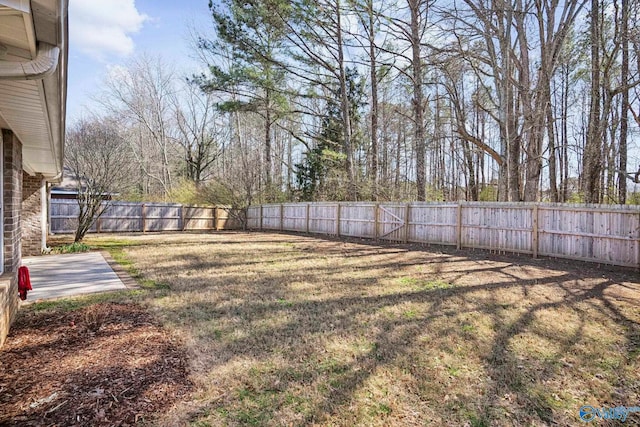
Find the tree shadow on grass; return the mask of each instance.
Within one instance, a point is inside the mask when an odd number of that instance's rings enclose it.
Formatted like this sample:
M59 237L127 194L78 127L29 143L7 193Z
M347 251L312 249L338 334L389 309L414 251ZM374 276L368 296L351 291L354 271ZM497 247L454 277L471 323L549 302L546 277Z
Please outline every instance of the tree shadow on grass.
M353 257L342 242L319 243L318 255L329 258L312 266L304 264L315 256L313 239L292 239L292 250L273 250L274 240L251 242L259 248L249 251L241 245L225 247L225 265L218 265L205 254L181 255L186 268L201 269L220 268L220 277L200 275L196 286L179 282L173 270L160 259L144 273L172 280L171 304L163 311L165 319L192 336L196 377L214 379L219 394L201 400L201 410L192 412L191 421L215 420L244 425L285 424L394 424L406 419L411 403L419 407L414 423L438 425L443 423L484 425L547 424L569 425L576 422L577 409L587 398L601 404L614 403L614 389L623 389L632 403L639 398L637 388L624 381L624 375L638 368L638 320L634 315L636 283L629 283L626 272L609 274L600 269L532 261L522 257L498 257L498 263L483 259L477 252L468 260L460 252L432 254L426 251L411 259L403 259L405 252L372 245L356 246ZM387 289L390 277L411 277L420 264L430 267L417 281ZM441 288L434 288L416 286L431 275L445 283ZM401 400L378 396L384 387L393 388ZM310 285L305 289L294 289L290 283L302 277ZM600 334L612 335L598 347L590 344ZM266 267L270 262L283 263L282 271ZM606 364L600 383L591 381ZM252 276L247 276L241 266L250 266ZM352 263L362 258L362 266Z
M559 307L568 308L589 300L604 298L602 292L614 283L604 283L581 295L558 302L542 303L531 306L514 321L507 322L499 316L500 303L457 309L444 307L449 299L460 298L479 290L494 290L512 287L519 288L519 284L507 285L500 283L470 288L439 291L422 291L367 298L340 298L335 301L307 302L288 307L275 303L251 301L240 307L219 308L201 307L202 312L209 311L212 318L235 318L246 321L247 325L273 315L288 318L287 323L279 327L262 329L247 327L248 334L220 346L212 371L238 357L265 360L282 350L282 345L299 347L293 353L303 357L317 357L318 353L313 347L305 349L305 341L316 334L333 336L335 327L340 335L349 335L360 330L354 320L383 309L407 302L420 303L431 302L430 309L418 319L377 320L372 326L379 331L372 340L371 348L348 363L341 363L335 371L327 373L320 368L310 370L312 374L300 375L308 381L326 382L319 377L326 374L333 385L324 392L324 397L314 402L314 408L305 416L305 422L320 422L328 416L339 414L349 406L349 402L377 368L392 365L412 348L421 334L444 317L454 319L465 313L482 313L494 318L494 332L492 351L483 355L486 373L490 379L484 385L486 397L476 402L478 417L490 423L500 417L493 412L500 408L499 399L506 394L514 394L521 407L514 417L525 423L536 419L545 422L553 422L555 408L549 398L529 383L542 387L543 376L560 375L557 369L557 360L547 359L542 362L542 374L532 375L531 370L541 368L540 363L528 364L514 355L510 349L510 340L528 330L537 312ZM579 326L575 333L560 341L563 350L557 354L556 359L584 340ZM637 323L616 315L611 318L618 323L624 322L630 344L637 335ZM291 383L280 380L278 391L295 387L296 377L289 376ZM234 330L218 330L215 336L233 336ZM301 369L294 364L282 369L281 377L287 378L284 372ZM268 411L275 412L279 406L270 403ZM457 333L448 327L442 334ZM535 286L545 286L544 281L539 281ZM435 328L444 329L440 323Z

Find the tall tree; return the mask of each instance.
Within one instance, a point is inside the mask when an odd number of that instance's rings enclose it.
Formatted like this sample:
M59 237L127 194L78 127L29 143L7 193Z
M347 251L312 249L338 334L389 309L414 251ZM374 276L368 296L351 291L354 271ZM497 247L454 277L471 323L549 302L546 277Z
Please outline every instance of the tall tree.
M623 87L622 92L620 119L619 158L618 171L618 202L625 205L627 197L627 174L628 146L627 142L628 132L629 100L629 92L630 94L629 82L629 0L621 0L620 35L620 42L622 45L622 55L620 83Z
M347 90L349 123L359 127L361 120L360 110L365 103L364 84L355 68L349 68L345 70L346 83L345 88L337 84L333 92L335 101L327 101L326 115L322 117L320 133L314 138L317 142L314 147L305 154L302 162L296 165L296 179L303 200L331 199L338 200L352 200L353 187L343 181L347 175L339 173L340 170L344 171L344 165L347 160L343 138L345 125L342 106L342 91Z
M343 27L343 3L339 0L296 0L291 2L291 15L286 20L288 29L286 36L289 54L293 61L280 64L306 85L307 89L303 96L321 98L328 102L333 102L329 97L335 94L335 84L340 87L339 103L342 119L342 141L345 158L344 167L347 178L348 197L352 200L358 199L358 183L354 158L353 129L349 112L350 102L348 95L347 69L349 62L345 54L347 35Z
M277 65L279 52L282 48L286 27L282 17L288 17L290 5L285 0L225 0L218 3L208 2L217 36L216 40L209 40L201 37L198 44L199 49L209 51L208 58L214 58L218 55L227 55L229 60L224 68L218 63L208 63L210 74L197 76L197 80L204 92L226 92L232 95L230 99L218 105L223 111L234 112L251 112L259 115L264 120L264 176L268 202L273 196L273 125L288 109L284 85L286 73Z
M122 117L132 130L129 140L133 154L144 175L156 183L165 195L170 192L173 182L172 156L174 148L173 107L175 103L175 75L173 70L158 57L142 56L129 63L126 67L115 69L106 79L104 92L100 96L99 100L112 115Z
M359 19L361 25L365 33L369 69L370 89L371 102L370 107L370 154L369 177L372 184L372 196L374 200L378 200L378 185L379 179L378 174L379 158L378 154L379 148L379 100L378 89L379 71L377 41L378 30L380 26L379 21L379 14L374 8L374 0L366 0L362 3L354 2L354 7Z
M500 162L500 188L501 200L537 200L542 169L546 123L550 119L551 92L549 83L557 66L559 54L570 30L584 4L585 0L573 0L562 3L541 1L463 0L468 9L452 11L445 6L440 13L447 18L457 37L458 55L468 62L477 78L493 89L484 91L495 95L488 99L494 104L485 107L499 125L501 144L500 155L504 160ZM441 52L447 52L451 49L435 49ZM531 52L535 52L536 64L532 58ZM483 43L475 42L480 36ZM524 155L524 167L520 166ZM549 142L553 147L553 141L548 137Z
M388 52L395 56L396 60L395 69L411 82L412 94L411 102L413 127L413 148L415 152L415 182L417 198L420 202L426 200L426 167L425 163L426 149L426 129L424 115L425 105L424 82L424 67L423 48L425 40L425 35L429 27L428 17L433 0L407 0L399 10L405 13L387 17L385 23L388 31L397 35L404 47L399 47L395 52Z

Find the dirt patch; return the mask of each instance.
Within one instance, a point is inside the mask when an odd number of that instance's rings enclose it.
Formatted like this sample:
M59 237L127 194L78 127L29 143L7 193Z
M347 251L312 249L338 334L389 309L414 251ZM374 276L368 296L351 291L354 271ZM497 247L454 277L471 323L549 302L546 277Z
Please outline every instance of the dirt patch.
M22 309L0 354L0 425L41 426L125 426L144 423L155 418L189 393L191 386L188 379L184 353L143 307L134 303L98 303L70 310L52 309L37 311L37 306Z

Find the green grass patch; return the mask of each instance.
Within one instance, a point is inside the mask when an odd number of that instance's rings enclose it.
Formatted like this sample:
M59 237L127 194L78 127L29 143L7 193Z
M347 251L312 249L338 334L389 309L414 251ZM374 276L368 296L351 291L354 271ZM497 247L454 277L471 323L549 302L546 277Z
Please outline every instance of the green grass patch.
M405 310L403 314L405 318L409 319L413 319L417 317L417 311L415 310Z
M278 304L282 306L289 307L293 306L293 302L287 300L283 298L278 298L280 299L277 299Z
M138 245L135 240L127 239L104 239L90 238L85 240L90 242L91 247L98 249L107 250L109 251L117 249L122 249Z
M255 426L262 426L267 424L273 417L273 410L280 406L279 398L282 397L277 391L269 390L255 390L244 388L238 391L238 397L241 407L234 411L229 410L227 417L230 421L236 421L242 425Z
M370 414L370 415L375 417L386 416L390 415L392 413L392 409L388 404L384 403L378 403L371 409Z
M474 325L468 324L463 324L461 328L462 332L469 333L475 332L476 328Z
M421 279L413 277L403 277L398 279L398 283L405 286L409 286L417 290L423 290L427 291L434 290L444 290L453 288L452 284L439 280L429 280Z
M91 250L90 246L82 242L74 242L74 243L62 245L60 246L56 246L51 249L51 254L63 254L78 253L87 252Z

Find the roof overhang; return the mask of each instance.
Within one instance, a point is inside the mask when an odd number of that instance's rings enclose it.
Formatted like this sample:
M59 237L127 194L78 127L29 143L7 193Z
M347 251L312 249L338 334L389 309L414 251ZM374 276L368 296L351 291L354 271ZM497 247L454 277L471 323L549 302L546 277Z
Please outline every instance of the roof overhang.
M68 44L68 0L0 0L0 126L12 130L23 144L23 169L30 174L40 173L50 180L60 180L63 165L66 107Z

